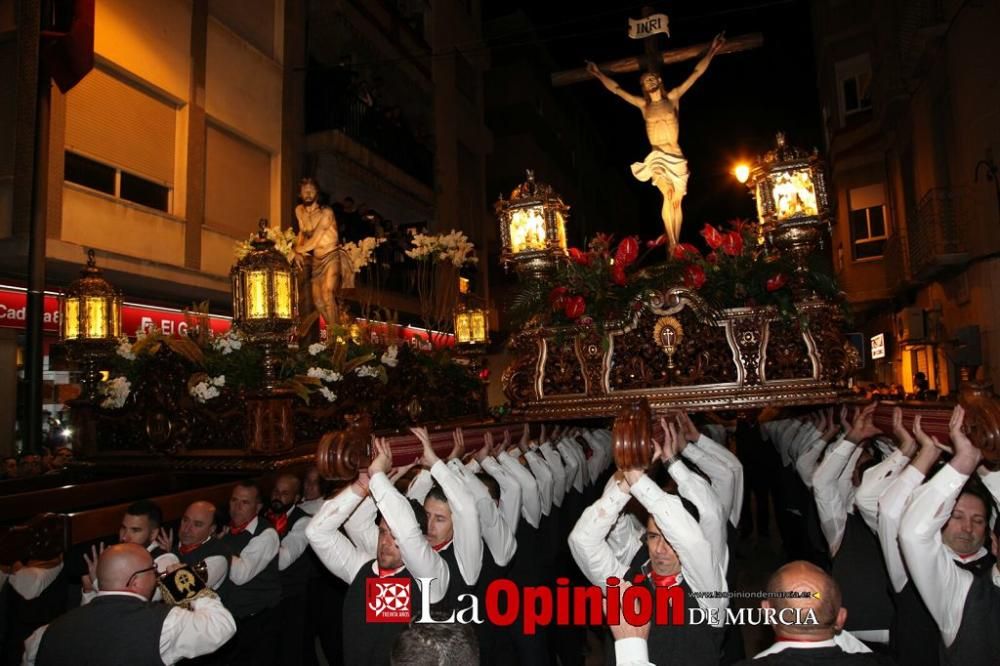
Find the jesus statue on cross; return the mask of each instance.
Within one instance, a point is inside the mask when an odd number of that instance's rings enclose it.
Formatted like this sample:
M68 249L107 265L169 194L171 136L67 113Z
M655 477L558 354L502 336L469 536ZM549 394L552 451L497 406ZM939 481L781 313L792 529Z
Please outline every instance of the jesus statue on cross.
M633 175L640 181L650 181L661 193L664 199L661 213L670 249L678 243L682 220L681 202L685 195L689 173L686 160L678 144L679 127L678 114L680 98L707 69L712 59L726 43L723 33L714 38L708 50L685 81L669 91L665 91L660 76L649 71L641 75L642 96L634 95L625 91L612 79L603 73L594 62L587 62L587 71L601 82L608 90L640 110L645 120L648 139L652 150L643 162L633 163L631 167Z

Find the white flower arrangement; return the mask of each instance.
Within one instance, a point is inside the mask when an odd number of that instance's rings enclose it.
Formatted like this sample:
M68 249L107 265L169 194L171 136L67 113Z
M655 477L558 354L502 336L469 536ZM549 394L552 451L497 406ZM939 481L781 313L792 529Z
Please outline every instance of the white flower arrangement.
M120 376L107 381L101 388L101 394L105 396L104 400L100 404L101 407L107 409L118 409L123 406L130 393L131 384L125 377Z
M337 394L333 392L327 387L324 386L319 389L319 393L329 402L335 402L337 398Z
M127 338L120 338L118 347L116 349L116 354L125 359L131 361L136 359L136 355L133 351L131 344Z
M398 364L398 349L396 345L391 345L383 355L382 355L380 360L382 364L388 367L396 367Z
M213 349L220 351L224 356L242 348L242 339L237 331L231 329L226 335L222 336L214 337L211 342Z
M346 254L352 266L353 271L356 275L367 265L372 262L374 254L374 250L386 240L382 238L366 237L357 243L351 242L344 243L339 246Z
M267 238L275 243L275 248L284 255L290 263L295 254L295 249L296 235L290 227L283 230L272 226L267 226ZM258 238L258 234L255 231L248 240L237 242L234 248L234 253L237 260L241 259L252 250L252 242Z
M450 261L456 268L479 261L475 255L475 248L464 233L453 229L449 234L432 235L413 232L412 249L406 251L406 255L412 259L421 260L431 259L442 262Z
M311 378L317 378L325 382L331 383L340 381L342 379L342 375L332 370L329 370L317 367L310 367L307 371L307 376Z
M313 356L315 356L321 353L326 350L326 346L323 342L319 342L308 345L308 353Z
M219 376L202 381L190 388L190 395L195 398L198 402L203 404L212 399L221 395L219 388L225 386L225 375Z
M371 378L379 378L379 372L377 368L373 366L367 365L363 365L358 367L355 371L358 376L364 378L366 377Z

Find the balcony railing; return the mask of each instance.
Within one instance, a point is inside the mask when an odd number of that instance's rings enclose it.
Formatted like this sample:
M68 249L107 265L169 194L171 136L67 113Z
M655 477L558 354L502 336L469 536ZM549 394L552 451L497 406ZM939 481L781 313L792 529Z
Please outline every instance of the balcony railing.
M963 263L969 256L961 251L955 209L955 202L951 191L946 188L935 188L928 191L920 200L916 222L908 227L910 270L915 280L927 280L948 266Z

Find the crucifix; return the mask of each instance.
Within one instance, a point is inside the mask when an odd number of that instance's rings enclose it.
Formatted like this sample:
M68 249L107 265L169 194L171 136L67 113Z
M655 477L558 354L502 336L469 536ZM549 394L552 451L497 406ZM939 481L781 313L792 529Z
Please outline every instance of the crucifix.
M607 89L642 112L651 149L645 160L630 165L634 177L657 187L663 197L661 212L669 249L678 243L682 221L681 203L686 191L689 173L686 160L678 144L679 129L678 114L680 98L706 70L713 57L720 53L731 53L757 47L763 42L759 33L728 40L720 33L709 43L661 53L656 42L660 33L669 35L668 17L645 8L643 20L630 20L629 36L644 40L644 57L627 58L600 65L588 61L585 68L553 73L552 85L559 86L595 78ZM685 61L700 56L700 60L686 80L671 90L665 89L659 74L661 64ZM644 63L646 71L640 76L641 95L630 94L623 89L605 73L626 73L638 71Z

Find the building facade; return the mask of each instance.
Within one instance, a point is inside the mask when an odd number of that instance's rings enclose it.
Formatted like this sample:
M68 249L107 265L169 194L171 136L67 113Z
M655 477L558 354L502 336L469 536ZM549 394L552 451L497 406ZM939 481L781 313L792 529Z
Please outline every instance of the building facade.
M208 299L214 311L227 311L230 303L229 275L235 242L247 239L264 217L273 225L288 226L301 161L304 12L302 0L165 0L153 3L134 0L97 0L94 18L94 68L64 95L51 84L49 122L41 133L49 138L36 157L44 167L46 281L53 290L75 278L91 248L109 280L128 298L177 308ZM26 278L31 195L11 156L35 141L31 128L21 123L15 86L27 63L20 46L16 16L4 16L0 28L0 79L9 87L0 103L0 141L12 150L0 160L0 280L23 285ZM0 397L14 405L19 330L0 328ZM10 451L15 416L9 409L0 423L0 449Z
M964 369L1000 386L1000 292L994 287L1000 279L1000 188L993 156L1000 147L1000 72L996 67L998 49L994 34L1000 25L1000 4L949 0L824 0L812 4L820 90L826 127L827 149L837 210L832 239L833 263L855 314L855 324L864 339L865 380L902 385L907 393L915 393L924 377L932 396L955 392Z

